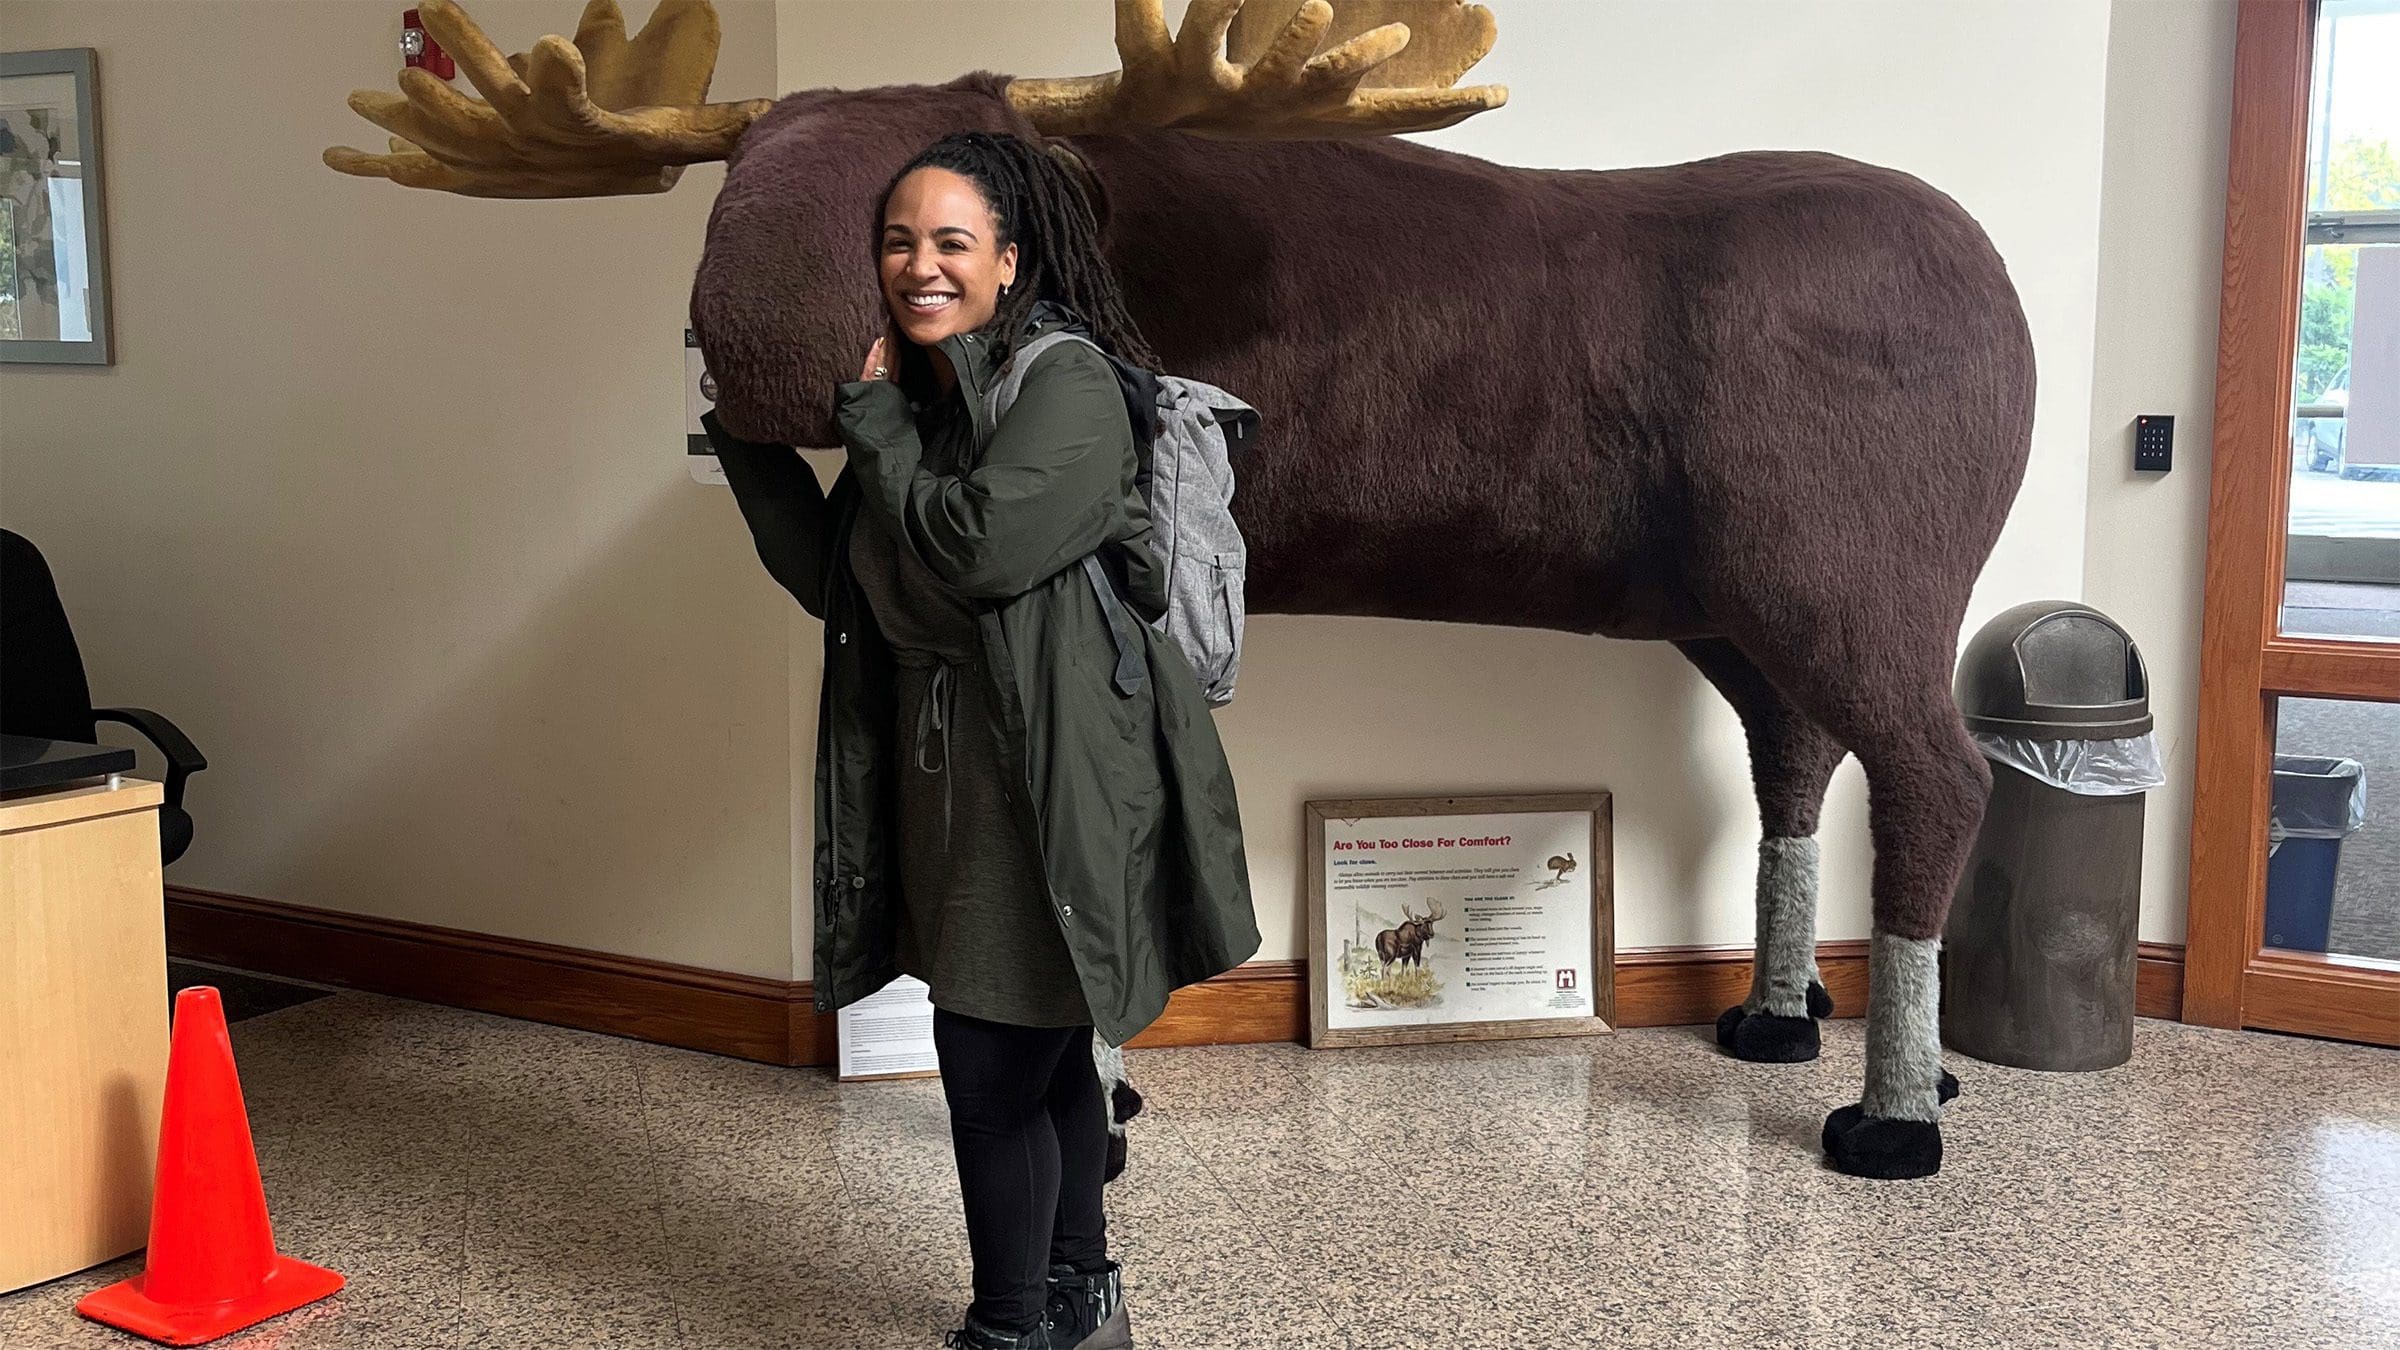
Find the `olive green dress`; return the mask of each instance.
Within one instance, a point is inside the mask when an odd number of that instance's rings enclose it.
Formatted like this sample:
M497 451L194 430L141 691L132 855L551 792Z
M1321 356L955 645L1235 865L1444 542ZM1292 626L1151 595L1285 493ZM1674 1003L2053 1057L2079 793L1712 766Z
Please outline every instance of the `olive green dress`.
M1092 1021L1070 957L1047 900L1040 861L1027 844L1006 798L996 721L974 608L937 578L877 513L863 510L850 533L850 562L875 620L893 648L897 671L897 811L902 901L896 937L899 969L927 983L935 1006L971 1017L1025 1026L1076 1026ZM928 472L954 473L973 451L973 426L955 394L914 407Z

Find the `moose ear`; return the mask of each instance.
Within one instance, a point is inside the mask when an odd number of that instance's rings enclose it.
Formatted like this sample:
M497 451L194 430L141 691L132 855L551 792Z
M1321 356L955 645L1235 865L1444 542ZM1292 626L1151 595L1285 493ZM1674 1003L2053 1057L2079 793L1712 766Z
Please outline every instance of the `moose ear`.
M1107 193L1101 181L1085 159L1065 140L1046 137L1042 143L1044 150L1067 170L1070 177L1081 189L1093 213L1096 236L1105 237L1111 214Z

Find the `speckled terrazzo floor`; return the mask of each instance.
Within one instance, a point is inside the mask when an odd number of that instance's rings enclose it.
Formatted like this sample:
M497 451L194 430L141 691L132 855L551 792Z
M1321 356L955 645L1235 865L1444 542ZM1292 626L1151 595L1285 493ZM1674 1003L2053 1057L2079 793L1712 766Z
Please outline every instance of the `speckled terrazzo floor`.
M1950 1115L1946 1171L1923 1183L1862 1183L1822 1169L1815 1141L1823 1112L1855 1095L1863 1024L1839 1022L1814 1066L1750 1067L1719 1057L1702 1027L1585 1040L1312 1053L1289 1045L1135 1053L1134 1072L1152 1107L1135 1125L1133 1170L1110 1194L1139 1344L1150 1349L1649 1346L2272 1347L2400 1345L2400 1052L2143 1022L2134 1065L2105 1075L2049 1076L1953 1060L1967 1087ZM345 1294L220 1344L233 1350L451 1347L934 1348L962 1305L967 1271L937 1084L862 1084L372 996L345 994L243 1021L233 1031L282 1246L351 1276ZM75 1297L132 1269L125 1262L0 1299L0 1347L15 1350L141 1344L74 1318Z

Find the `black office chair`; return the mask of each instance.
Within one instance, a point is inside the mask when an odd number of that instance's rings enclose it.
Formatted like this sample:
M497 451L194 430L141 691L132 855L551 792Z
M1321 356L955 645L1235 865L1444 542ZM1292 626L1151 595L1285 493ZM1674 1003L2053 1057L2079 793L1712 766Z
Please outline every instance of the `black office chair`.
M193 820L181 804L188 775L205 769L208 763L182 731L163 715L143 708L93 708L83 663L48 565L33 543L12 531L0 530L0 732L78 743L95 743L97 722L117 722L133 728L159 749L168 765L160 821L162 865L176 860L189 847L193 834Z

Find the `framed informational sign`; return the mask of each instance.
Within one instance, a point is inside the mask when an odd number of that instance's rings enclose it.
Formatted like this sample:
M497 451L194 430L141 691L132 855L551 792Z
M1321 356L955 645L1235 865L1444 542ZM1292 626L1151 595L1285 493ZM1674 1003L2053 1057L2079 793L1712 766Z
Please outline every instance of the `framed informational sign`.
M1310 1045L1326 1047L1604 1033L1614 1028L1613 905L1609 794L1591 793L1318 801L1306 804L1309 893Z
M927 984L903 974L877 992L842 1009L836 1014L837 1077L840 1081L929 1077L938 1075L932 1032L932 1013Z

